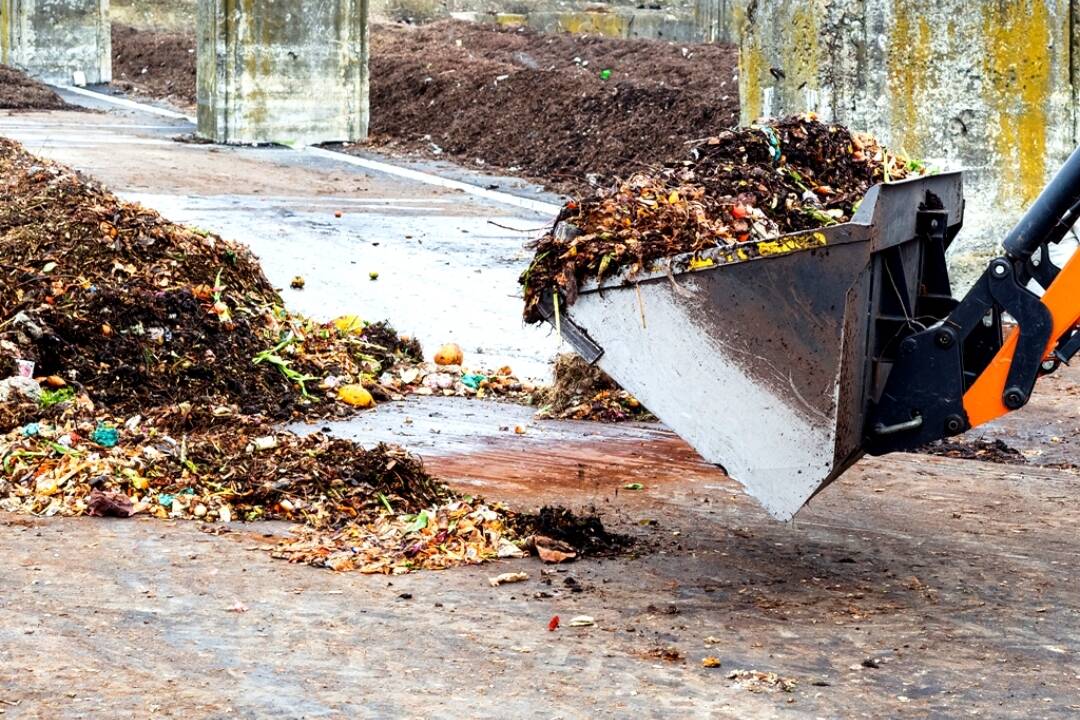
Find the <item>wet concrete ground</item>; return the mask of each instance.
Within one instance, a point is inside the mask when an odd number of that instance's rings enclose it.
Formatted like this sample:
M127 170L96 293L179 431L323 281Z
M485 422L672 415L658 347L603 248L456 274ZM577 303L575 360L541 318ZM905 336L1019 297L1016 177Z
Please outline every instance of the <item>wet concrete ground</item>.
M388 405L330 429L364 443L395 440L422 454L429 469L457 487L529 509L548 502L599 509L610 526L639 538L638 550L626 557L586 560L552 570L531 559L394 578L339 575L269 559L264 534L284 532L282 525L238 525L224 535L203 534L194 523L0 517L0 717L21 718L598 718L827 718L938 717L1071 718L1080 713L1080 597L1072 583L1080 568L1075 470L985 463L915 455L863 460L789 524L773 522L729 480L662 427L531 421L531 409L505 404L429 398ZM365 216L426 225L430 218L406 200L437 208L441 193L355 172L306 165L296 156L268 150L227 150L219 163L204 146L128 144L147 137L130 130L99 129L112 145L106 149L24 116L0 117L0 131L41 143L30 148L74 163L134 193L177 198L177 207L241 230L246 216L267 234L277 227L320 250L310 256L341 268L343 256L375 263L330 221L318 219L324 197L366 205L361 188L396 207L358 210L354 233L369 233ZM1041 463L1079 458L1080 373L1070 367L1042 383L1032 406L986 429ZM734 668L774 672L798 682L793 692L752 692L725 677ZM217 193L244 197L229 169L267 193L245 210L207 200ZM454 222L519 214L456 197ZM504 343L524 361L544 357L543 340ZM531 574L527 583L491 588L487 577L520 568ZM492 317L515 304L488 287ZM454 326L498 341L504 328ZM595 627L567 628L570 617L594 616ZM454 240L471 268L473 246ZM380 302L363 278L361 300ZM199 190L189 198L183 188L188 173ZM407 294L380 276L376 288ZM420 305L438 305L421 283ZM703 668L706 655L721 659L721 669ZM549 633L548 622L557 613L564 627ZM295 274L286 260L276 273Z

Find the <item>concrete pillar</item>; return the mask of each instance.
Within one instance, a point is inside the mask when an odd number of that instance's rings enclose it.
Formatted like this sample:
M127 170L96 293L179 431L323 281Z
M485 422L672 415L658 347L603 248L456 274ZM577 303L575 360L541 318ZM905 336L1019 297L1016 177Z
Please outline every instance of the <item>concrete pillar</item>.
M695 0L694 10L695 22L698 32L698 39L703 42L723 43L727 44L735 41L734 33L732 32L731 11L732 0Z
M1071 9L1069 0L741 0L737 12L742 36L740 61L742 120L749 123L758 117L810 110L859 130L872 132L893 148L943 169L964 169L967 203L965 229L953 260L970 277L1072 149L1075 135L1074 89L1072 83Z
M111 82L111 38L109 18L109 0L0 0L0 63L19 68L48 83L59 84L85 83L92 84Z
M366 138L368 127L368 35L367 0L198 0L198 135L220 143L279 143L304 145L336 141L352 141Z

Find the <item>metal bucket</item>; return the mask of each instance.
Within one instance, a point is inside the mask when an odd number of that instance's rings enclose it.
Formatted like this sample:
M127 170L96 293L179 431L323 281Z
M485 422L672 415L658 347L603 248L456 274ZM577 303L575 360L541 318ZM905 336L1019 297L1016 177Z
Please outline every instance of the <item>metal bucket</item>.
M926 283L936 284L943 301L950 296L947 275L943 276L944 250L960 225L963 205L960 175L953 173L872 187L850 222L813 231L663 260L649 272L584 284L573 306L556 308L550 302L541 310L579 354L603 369L710 462L721 466L777 519L790 519L808 500L862 456L866 413L883 386L888 367L879 361L894 327L915 321L917 296L926 296ZM946 228L941 243L929 242L920 209L930 209Z

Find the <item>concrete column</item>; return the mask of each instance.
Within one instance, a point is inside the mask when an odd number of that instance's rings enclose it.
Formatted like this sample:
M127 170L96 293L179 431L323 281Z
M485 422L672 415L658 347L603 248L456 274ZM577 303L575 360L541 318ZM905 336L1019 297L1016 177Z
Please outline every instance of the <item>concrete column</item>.
M732 31L731 10L732 0L695 0L694 10L696 26L698 30L699 40L703 42L726 43L731 43L736 40Z
M364 139L368 129L368 37L367 0L198 0L198 135L221 143L260 143L311 144Z
M967 203L965 229L953 260L971 276L1073 148L1075 116L1071 72L1071 9L1069 0L749 0L741 0L737 12L742 35L740 60L742 119L748 123L759 117L810 110L859 130L872 132L893 148L943 169L964 169Z
M0 63L17 67L48 83L59 84L85 83L92 84L111 82L111 38L109 18L109 0L0 0Z

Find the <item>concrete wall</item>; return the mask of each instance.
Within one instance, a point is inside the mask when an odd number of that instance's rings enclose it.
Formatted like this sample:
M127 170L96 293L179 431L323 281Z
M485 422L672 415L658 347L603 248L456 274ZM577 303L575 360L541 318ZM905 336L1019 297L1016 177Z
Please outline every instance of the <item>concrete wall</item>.
M1072 149L1076 130L1072 59L1074 12L1067 0L851 0L839 3L822 0L742 0L734 12L741 34L741 86L743 123L761 116L811 110L857 129L872 132L893 148L944 169L964 169L967 205L965 230L953 261L970 277Z
M368 41L367 0L200 0L198 10L198 135L222 143L260 143L311 144L365 139L368 126Z
M87 83L93 84L111 81L111 45L109 19L109 0L0 0L0 63L15 66L48 83L71 84L77 73L82 73Z
M668 0L645 2L630 0L617 0L607 3L585 2L581 0L375 0L372 6L374 14L381 19L422 23L449 17L513 27L525 26L544 32L594 33L612 37L657 39L681 42L734 42L729 9L731 0Z
M110 14L113 22L132 26L136 28L177 32L190 32L196 26L197 8L197 0L110 0Z
M698 27L695 16L690 12L677 12L632 8L613 7L602 10L537 10L527 13L453 13L455 17L481 22L490 22L506 27L528 27L541 32L553 33L560 32L597 34L609 37L628 38L642 38L683 42L696 42L702 38L704 30Z

